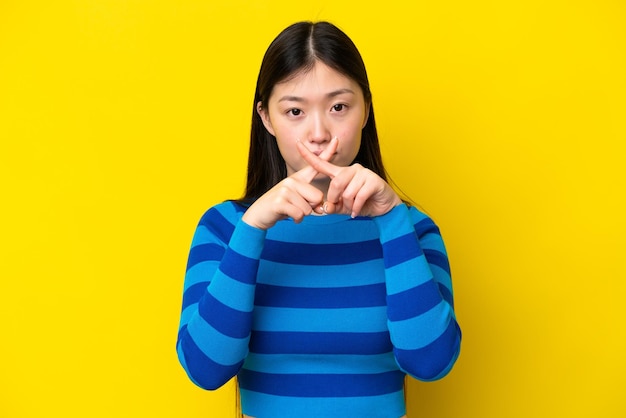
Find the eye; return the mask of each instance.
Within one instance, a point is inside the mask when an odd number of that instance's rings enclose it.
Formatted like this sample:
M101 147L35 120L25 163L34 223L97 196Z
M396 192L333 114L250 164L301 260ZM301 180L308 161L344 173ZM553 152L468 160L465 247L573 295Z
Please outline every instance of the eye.
M295 108L287 110L287 113L292 116L298 116L302 114L302 111L299 109Z
M344 104L335 104L334 106L333 104L332 110L336 112L340 112L345 110L347 106Z

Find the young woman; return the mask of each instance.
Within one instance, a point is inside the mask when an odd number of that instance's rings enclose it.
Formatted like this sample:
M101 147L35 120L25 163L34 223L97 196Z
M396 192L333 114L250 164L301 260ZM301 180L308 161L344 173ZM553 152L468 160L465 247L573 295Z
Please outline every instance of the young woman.
M379 147L370 90L365 67L357 48L343 32L327 22L300 22L285 29L269 46L260 68L254 100L246 193L241 200L224 202L208 210L199 222L191 247L184 287L183 304L177 350L180 361L192 381L205 389L216 389L237 376L243 414L250 417L372 417L397 418L405 415L403 382L406 374L425 381L439 379L450 371L460 351L461 332L455 318L448 258L438 228L429 217L403 202L387 182Z

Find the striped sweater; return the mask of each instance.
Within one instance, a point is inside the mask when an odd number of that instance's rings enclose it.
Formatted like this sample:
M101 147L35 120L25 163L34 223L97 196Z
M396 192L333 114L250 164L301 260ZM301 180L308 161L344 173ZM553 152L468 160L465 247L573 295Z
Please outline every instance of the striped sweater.
M414 208L401 204L383 216L351 218L343 215L308 216L298 225L290 219L280 221L268 231L259 230L240 220L245 208L230 200L208 210L199 222L191 246L184 286L183 303L177 346L179 360L191 380L202 388L215 390L237 375L243 413L259 418L302 417L345 417L350 416L396 418L405 414L403 386L405 373L424 381L439 379L450 371L459 353L461 333L455 318L449 264L439 230L432 220Z

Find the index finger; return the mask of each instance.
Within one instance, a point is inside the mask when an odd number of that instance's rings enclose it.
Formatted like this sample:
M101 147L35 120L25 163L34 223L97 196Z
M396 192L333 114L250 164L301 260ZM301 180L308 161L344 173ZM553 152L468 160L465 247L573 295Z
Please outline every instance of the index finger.
M336 149L337 140L334 138L330 145L318 156L312 152L299 141L297 143L297 147L302 157L317 173L321 173L333 178L340 172L341 168L327 161L331 155L327 155L329 149L334 148L333 153ZM334 143L334 147L330 146Z
M303 153L302 149L306 150L309 154L313 155L316 159L326 163L334 154L337 148L338 141L334 138L319 156L318 156L313 153L304 146L298 138L297 142L297 146L299 149L301 154ZM302 158L310 164L293 175L305 182L310 183L320 171L315 168L306 158ZM327 175L329 174L323 173Z

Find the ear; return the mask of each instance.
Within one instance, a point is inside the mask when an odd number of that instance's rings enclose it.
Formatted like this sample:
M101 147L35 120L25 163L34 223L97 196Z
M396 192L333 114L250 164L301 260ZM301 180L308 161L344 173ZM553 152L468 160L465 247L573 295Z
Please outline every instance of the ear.
M257 113L258 113L265 127L269 133L273 136L275 136L275 133L273 129L271 121L269 117L269 113L267 109L263 107L263 102L259 101L256 106Z
M362 130L365 127L369 119L370 111L371 107L371 103L366 103L365 106L365 115L364 120L362 126Z

